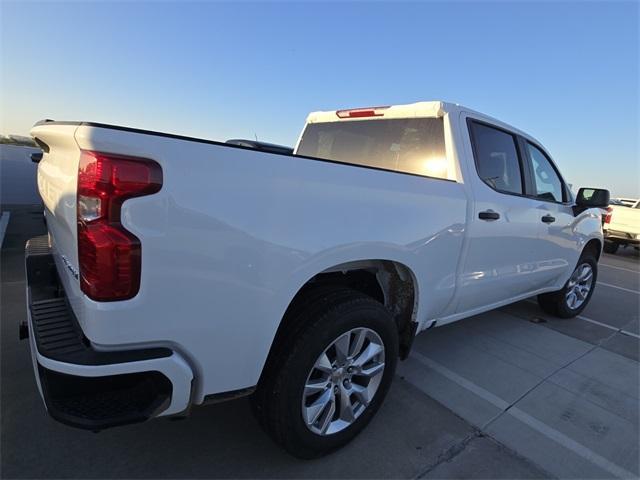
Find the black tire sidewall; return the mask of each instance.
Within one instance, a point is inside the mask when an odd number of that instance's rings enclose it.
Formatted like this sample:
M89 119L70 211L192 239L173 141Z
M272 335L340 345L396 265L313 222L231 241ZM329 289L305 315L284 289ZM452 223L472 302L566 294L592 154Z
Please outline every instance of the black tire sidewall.
M280 374L287 376L283 386L284 392L281 412L288 415L287 424L291 431L290 439L295 439L297 446L290 445L288 449L295 448L299 456L309 457L335 450L349 441L365 427L379 408L386 395L395 371L398 355L397 329L390 314L383 306L372 299L363 299L352 306L339 307L327 313L323 322L314 325L303 335L309 340L305 348L300 348L289 358ZM369 328L379 335L385 347L385 368L381 382L371 402L353 424L341 431L334 434L323 436L311 432L304 422L302 414L302 396L307 377L312 367L319 356L336 338L350 330L359 327Z

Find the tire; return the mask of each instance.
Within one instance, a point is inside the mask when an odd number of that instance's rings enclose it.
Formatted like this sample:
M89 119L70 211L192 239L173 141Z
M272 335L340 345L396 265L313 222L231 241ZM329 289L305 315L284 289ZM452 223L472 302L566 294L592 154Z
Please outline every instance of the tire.
M605 253L614 254L616 253L619 247L619 243L605 241L604 243L603 250Z
M325 290L319 295L313 291L289 313L296 316L290 324L296 332L287 336L285 345L268 365L251 400L254 412L263 428L273 440L294 456L307 459L320 457L347 444L367 425L383 402L393 377L398 359L398 333L392 315L381 303L366 295L349 288ZM338 343L348 351L357 350L352 360L340 361ZM357 364L359 359L369 358L369 352L378 352L362 367ZM327 399L332 399L335 412L331 415L331 402ZM321 411L315 405L326 405ZM345 413L353 412L353 418Z
M591 250L583 252L570 278L561 290L554 292L539 295L537 298L540 306L546 313L562 318L571 318L580 314L588 304L595 288L597 277L597 265L596 254ZM591 273L587 280L585 275L585 283L581 282L575 282L589 269ZM581 292L575 294L575 298L570 292ZM573 300L580 300L574 304Z

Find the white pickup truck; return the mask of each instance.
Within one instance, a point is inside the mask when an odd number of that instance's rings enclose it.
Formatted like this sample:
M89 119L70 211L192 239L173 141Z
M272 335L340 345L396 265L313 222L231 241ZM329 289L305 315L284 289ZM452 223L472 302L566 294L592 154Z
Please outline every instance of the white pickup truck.
M604 220L603 228L605 241L604 246L604 252L615 254L620 246L634 246L637 250L640 246L640 200L634 200L632 204L610 205L607 210Z
M44 121L30 131L43 151L37 174L49 233L27 242L28 324L21 331L29 339L38 386L50 415L67 425L94 430L165 416L185 416L193 406L250 395L258 420L273 439L297 457L315 457L340 447L362 430L382 404L399 360L408 356L415 333L537 295L542 309L564 318L579 314L593 294L603 240L599 208L608 205L608 191L582 188L574 199L550 156L537 140L509 125L458 105L436 102L311 113L293 152L263 151L239 145L94 123Z

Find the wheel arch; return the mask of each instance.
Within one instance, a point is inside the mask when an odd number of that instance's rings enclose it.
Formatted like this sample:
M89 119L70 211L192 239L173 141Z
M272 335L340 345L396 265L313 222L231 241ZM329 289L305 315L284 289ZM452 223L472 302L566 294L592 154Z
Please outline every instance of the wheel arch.
M362 259L340 263L326 268L307 279L292 297L278 326L263 368L262 375L268 370L286 344L291 332L296 330L295 319L290 313L317 288L328 287L342 287L351 288L372 297L387 307L393 315L398 331L400 343L400 357L405 359L408 354L418 326L417 317L419 291L417 278L412 269L402 262L388 259Z
M603 244L601 240L597 238L592 238L588 241L587 241L583 249L583 253L589 251L589 250L593 251L596 257L596 260L599 260L602 250Z

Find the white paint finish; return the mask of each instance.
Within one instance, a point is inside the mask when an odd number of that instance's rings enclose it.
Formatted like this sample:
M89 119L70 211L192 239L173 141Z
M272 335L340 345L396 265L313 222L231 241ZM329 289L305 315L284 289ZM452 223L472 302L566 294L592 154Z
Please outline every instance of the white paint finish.
M49 153L44 152L42 160L38 164L37 175L38 189L45 207L45 215L58 266L58 271L61 277L66 278L69 274L66 268L60 268L61 262L58 255L64 255L77 269L78 263L77 253L76 204L77 175L80 151L74 137L74 133L78 126L71 125L59 125L54 128L48 127L46 124L32 128L31 134L48 145L50 149Z
M2 212L2 214L0 218L0 246L1 248L3 242L6 231L10 218L10 212Z
M523 133L479 113L438 102L438 112L445 124L447 155L457 165L455 182L229 147L222 145L92 126L41 125L32 131L52 147L40 166L41 189L44 193L58 268L73 308L87 337L101 350L163 344L184 353L194 368L197 403L206 395L253 386L257 382L277 328L290 301L305 282L318 273L346 263L363 260L389 260L404 265L412 274L418 293L415 315L422 329L438 318L441 324L559 287L566 280L586 238L600 238L600 227L578 219L570 232L573 249L561 249L566 258L545 259L540 244L539 201L495 193L477 178L464 118L468 115ZM101 303L92 301L80 293L78 282L61 266L60 253L77 267L75 224L75 181L80 148L154 159L162 166L164 182L159 194L128 200L122 207L123 225L142 240L142 279L140 293L130 301ZM490 206L501 211L505 221L479 224L476 213Z

